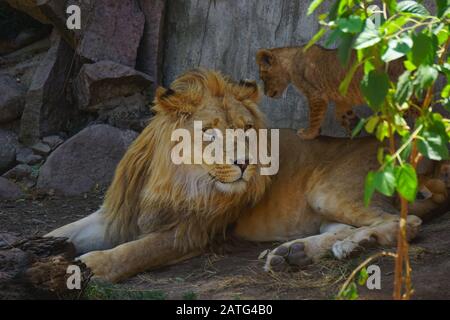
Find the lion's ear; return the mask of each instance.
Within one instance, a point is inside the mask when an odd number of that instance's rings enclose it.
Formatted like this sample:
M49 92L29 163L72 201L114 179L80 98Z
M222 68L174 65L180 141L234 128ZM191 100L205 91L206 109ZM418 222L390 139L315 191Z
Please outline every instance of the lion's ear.
M260 91L256 82L257 81L248 80L244 79L246 80L241 80L239 83L239 88L237 91L237 99L242 101L243 100L251 100L256 103L259 103L261 95L260 96Z
M193 111L193 107L191 103L187 103L186 98L181 94L177 92L170 88L166 89L162 87L157 87L155 95L155 111L163 111L167 113L172 113L178 116L181 114L191 114Z
M259 49L256 55L256 61L258 65L266 67L270 67L274 62L275 61L275 57L273 53L269 50L265 49Z

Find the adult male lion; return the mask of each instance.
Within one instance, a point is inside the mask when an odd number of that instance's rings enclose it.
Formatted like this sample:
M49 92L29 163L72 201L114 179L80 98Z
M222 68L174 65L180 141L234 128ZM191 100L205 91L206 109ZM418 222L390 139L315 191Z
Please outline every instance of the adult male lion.
M360 246L375 242L385 246L395 244L398 218L394 203L391 199L375 196L369 208L362 204L364 178L368 170L378 167L375 154L377 142L371 138L354 140L325 138L309 141L301 141L292 130L280 130L280 168L277 175L271 177L259 175L260 164L174 165L170 159L171 150L175 143L170 140L174 129L183 128L192 131L193 120L202 120L205 127L224 128L264 128L264 119L257 105L259 95L257 86L253 83L236 84L213 71L196 71L186 73L174 81L169 89L158 89L155 100L155 117L129 149L119 164L103 205L98 211L85 218L51 232L48 236L65 236L72 241L81 255L80 259L98 276L113 281L119 281L142 271L175 263L201 253L213 238L225 236L230 226L235 235L251 241L289 241L268 253L265 269L277 269L289 265L303 265L322 256L331 249L336 257L343 258L356 251ZM417 216L409 216L407 223L409 237L415 237L421 222Z

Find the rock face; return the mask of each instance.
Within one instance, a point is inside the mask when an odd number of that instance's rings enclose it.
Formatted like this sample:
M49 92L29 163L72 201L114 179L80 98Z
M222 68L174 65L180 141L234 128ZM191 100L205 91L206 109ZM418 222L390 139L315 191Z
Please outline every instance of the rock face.
M103 0L47 0L43 1L31 0L7 0L10 5L27 13L43 23L52 23L60 34L73 48L77 47L77 53L81 56L92 61L111 60L135 68L138 47L143 33L145 18L136 0L123 0L119 1ZM82 30L76 31L69 30L66 26L66 8L73 4L78 5L82 13Z
M48 18L42 13L41 8L38 7L37 0L6 0L10 6L19 10L26 12L35 19L43 23L48 23L50 22Z
M167 0L139 0L140 7L145 16L145 23L143 36L139 47L137 60L136 69L145 73L154 79L155 83L159 84L162 78L163 39L164 21L165 12L167 4Z
M26 97L25 109L21 119L20 140L28 145L34 144L41 136L60 131L64 127L72 111L71 105L66 99L67 95L65 92L67 88L67 81L71 73L71 67L74 57L73 51L65 41L55 32L52 36L53 43L52 46L36 71Z
M132 68L110 61L103 61L92 64L85 64L81 69L75 81L74 87L75 95L77 99L79 109L89 111L94 111L103 109L108 100L119 97L129 96L135 93L138 93L149 87L152 81L146 74L137 71Z
M136 132L129 130L122 130L106 125L93 125L85 129L68 140L51 154L41 169L37 184L37 188L43 190L53 190L58 194L69 196L79 195L88 192L97 185L105 187L111 182L115 168L130 144L137 136Z
M244 79L259 79L255 56L258 49L263 48L291 46L306 44L318 29L317 16L307 16L307 10L310 2L301 0L280 0L275 2L271 0L252 0L242 1L238 0L222 1L171 0L168 5L166 17L166 40L164 66L164 85L168 86L180 73L192 68L201 67L217 69L237 80ZM308 108L306 99L293 88L289 87L285 96L278 100L263 97L261 105L269 120L272 127L283 128L297 128L307 126ZM325 127L324 134L338 135L344 132L333 118L333 114L328 114Z
M0 123L6 123L14 120L20 117L23 111L25 98L25 90L16 80L11 77L7 75L0 75Z
M96 62L107 60L113 61L133 68L135 67L138 47L143 33L145 18L136 0L123 0L119 1L101 0L91 0L87 1L72 1L82 3L81 8L81 12L90 12L90 16L84 29L80 44L77 49L77 53L81 56Z
M19 187L12 182L6 179L7 178L0 177L0 200L14 200L19 199L23 195Z
M13 167L16 159L16 153L19 147L17 135L12 132L0 129L0 175L8 170Z

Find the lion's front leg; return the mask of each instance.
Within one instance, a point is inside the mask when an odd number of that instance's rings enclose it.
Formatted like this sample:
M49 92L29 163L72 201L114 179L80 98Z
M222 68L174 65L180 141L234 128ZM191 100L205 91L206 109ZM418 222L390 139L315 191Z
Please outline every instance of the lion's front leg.
M94 276L100 278L113 282L118 282L134 275L140 272L164 266L173 264L200 254L202 250L196 249L184 252L174 246L174 232L163 232L161 233L152 233L140 239L123 244L108 250L90 252L79 257L78 259L85 264L93 272Z

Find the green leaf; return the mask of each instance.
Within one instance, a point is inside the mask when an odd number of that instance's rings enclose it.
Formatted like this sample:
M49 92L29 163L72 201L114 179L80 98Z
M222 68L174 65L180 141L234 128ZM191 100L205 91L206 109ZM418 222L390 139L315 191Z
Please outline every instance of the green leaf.
M393 39L389 41L387 50L385 52L382 57L382 60L386 62L391 62L389 61L395 60L403 56L409 52L412 48L413 44L413 42L411 38L407 36L406 36L399 39Z
M374 180L375 176L375 172L371 171L367 174L365 181L364 194L364 203L366 207L368 206L375 190L375 184Z
M395 101L400 105L404 103L409 100L413 93L414 87L413 83L410 79L411 72L410 71L406 71L399 77L396 90L394 97Z
M389 80L388 75L384 72L377 72L375 69L368 74L365 75L362 81L361 86L361 90L364 96L370 107L376 110L378 110L381 105L384 101L388 92L389 86Z
M312 14L324 1L325 0L316 0L312 1L312 2L308 8L307 14L308 16Z
M377 171L374 176L374 181L375 189L381 193L387 196L392 196L395 190L396 185L396 181L393 169L391 166L387 166L383 171Z
M408 59L416 66L423 64L433 64L436 52L434 46L432 37L422 32L414 36L413 37L413 46L411 50L408 54Z
M338 56L341 63L341 64L346 66L349 63L351 55L352 49L352 45L354 41L354 35L348 34L344 34L341 38L341 42L338 49Z
M398 133L400 136L404 136L408 134L410 129L406 121L400 113L395 113L394 116L394 121L395 129Z
M382 121L377 127L376 138L380 141L382 142L385 138L389 136L389 125L387 121Z
M385 35L390 35L396 32L400 31L400 30L404 24L405 25L410 19L411 18L407 15L402 15L392 20L389 20L382 26L384 30Z
M397 12L397 1L395 0L384 0L384 1L387 5L390 12L392 14Z
M420 15L430 15L429 11L421 4L415 1L402 1L397 4L397 11L399 12L410 13Z
M444 88L441 93L442 98L449 98L450 96L450 84L447 84Z
M398 193L411 203L415 200L418 187L418 181L417 177L416 172L413 166L409 164L404 164L400 167L395 167L396 187Z
M356 39L354 46L355 49L359 50L365 48L370 47L381 41L378 30L375 24L369 19L367 19L366 22L364 29L359 35Z
M421 91L428 88L437 78L439 74L437 69L431 66L427 65L421 65L418 69L416 73L416 80L415 78L414 84L418 86L418 87Z
M448 12L450 5L450 0L436 0L437 8L437 13L438 17L441 17L445 15L446 11Z
M374 115L375 116L371 116L365 126L365 130L369 133L372 134L377 126L379 121L379 117Z
M339 18L337 21L337 25L340 30L345 33L351 33L353 34L361 32L364 26L364 21L358 16L352 15L347 18Z
M336 43L338 39L340 39L343 34L341 30L337 28L333 30L328 37L325 43L326 46L328 46L332 45Z
M405 60L404 63L405 69L409 71L413 71L417 69L417 68L411 61Z
M361 286L365 285L367 281L369 276L366 268L364 267L360 270L358 280L358 284Z
M448 152L447 139L440 133L433 130L427 130L423 132L421 139L418 139L417 144L419 150L421 154L432 160L440 161L441 160L448 159L449 154Z
M356 282L351 282L348 287L342 292L342 296L341 296L337 298L348 300L354 300L358 299L358 296L357 287L355 283Z

